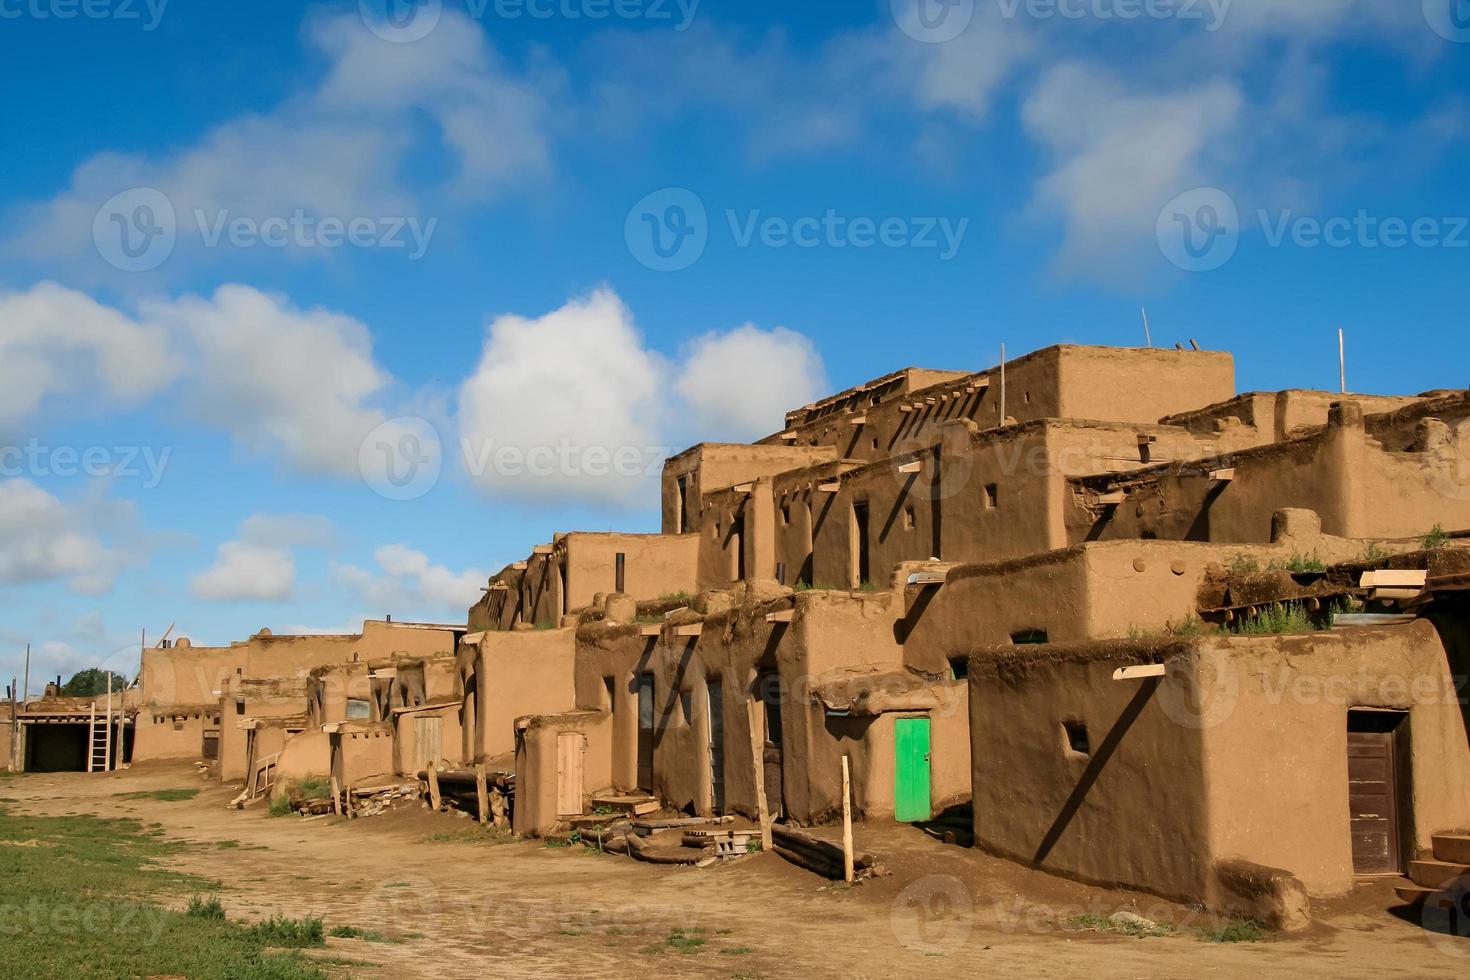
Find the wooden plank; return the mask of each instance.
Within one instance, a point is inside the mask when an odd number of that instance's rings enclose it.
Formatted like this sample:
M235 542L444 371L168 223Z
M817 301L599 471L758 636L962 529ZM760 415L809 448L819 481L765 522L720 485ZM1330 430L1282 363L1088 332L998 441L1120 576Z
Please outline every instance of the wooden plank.
M1118 668L1113 672L1112 677L1114 681L1137 680L1155 677L1163 677L1167 671L1164 664L1149 664Z
M1210 480L1216 483L1223 483L1232 481L1235 477L1235 468L1224 468L1211 471L1209 475Z
M490 812L487 782L487 772L484 764L477 764L475 768L478 818L482 826L488 824L490 817Z
M332 795L333 812L340 817L343 812L342 805L340 784L335 774L330 777L330 791Z
M639 624L638 631L640 636L649 637L653 637L660 636L662 632L662 625L658 624Z
M440 790L435 765L431 762L426 769L427 778L430 796L431 809L435 811L439 810L441 802Z
M819 493L836 493L840 491L841 487L841 483L827 483L823 484L819 484L816 489Z
M914 461L900 465L897 469L898 472L908 474L921 472L922 466L922 461Z
M767 614L765 618L766 622L771 624L786 623L792 623L794 616L795 609L787 609Z
M1125 502L1128 494L1124 491L1114 491L1106 494L1099 494L1096 499L1099 505L1104 506L1115 507Z
M1333 618L1333 628L1352 627L1364 627L1398 625L1404 625L1416 621L1419 617L1413 614L1336 614Z
M702 624L697 623L676 627L674 631L674 635L680 637L696 637L701 635L702 631Z
M936 571L924 571L911 573L907 578L907 584L920 586L933 585L943 585L947 580L948 570L940 570Z
M1411 588L1422 591L1427 581L1427 570L1397 569L1378 569L1363 572L1359 584L1360 588Z
M854 881L853 848L849 756L843 755L842 760L843 847L844 881L850 883Z
M764 782L764 749L763 716L764 704L758 699L753 698L747 702L749 726L753 763L753 775L756 799L758 820L760 827L763 851L770 852L773 848L771 820L768 808Z

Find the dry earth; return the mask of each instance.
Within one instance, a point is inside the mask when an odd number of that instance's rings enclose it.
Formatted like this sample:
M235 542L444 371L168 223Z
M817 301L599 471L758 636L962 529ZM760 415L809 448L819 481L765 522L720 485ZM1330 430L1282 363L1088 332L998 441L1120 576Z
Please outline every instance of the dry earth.
M274 913L381 931L397 943L330 939L330 955L357 961L350 975L385 977L504 976L856 977L889 978L934 974L1119 977L1172 977L1207 974L1296 977L1465 976L1470 966L1470 938L1430 934L1401 909L1385 883L1364 885L1351 897L1317 909L1318 922L1307 935L1261 943L1210 943L1188 930L1213 924L1188 909L1144 896L1083 887L966 849L943 846L909 827L858 827L858 847L877 853L892 873L845 889L793 867L774 855L757 855L705 870L647 865L627 859L523 841L497 846L432 840L473 826L467 820L411 808L361 820L270 818L261 808L237 813L224 807L233 792L208 783L196 799L180 802L119 798L115 793L202 785L191 767L158 766L105 775L32 775L0 785L17 810L41 815L90 814L131 817L162 826L167 836L195 843L175 859L175 867L222 881L224 905L233 919L252 920ZM1105 916L1122 908L1181 927L1178 935L1145 939L1079 930L1072 920L1083 914ZM703 929L704 946L686 955L663 942L674 928Z

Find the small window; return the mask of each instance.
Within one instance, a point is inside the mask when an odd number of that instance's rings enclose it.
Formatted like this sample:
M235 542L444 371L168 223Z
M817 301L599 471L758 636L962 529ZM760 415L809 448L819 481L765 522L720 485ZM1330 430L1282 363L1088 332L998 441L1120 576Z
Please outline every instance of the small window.
M905 530L914 530L916 523L915 507L912 504L905 507L903 515L903 526Z
M1086 724L1076 720L1067 720L1062 723L1066 746L1068 753L1074 756L1090 756L1090 741Z
M790 504L783 501L781 509L782 524L790 526L791 521Z
M968 658L964 657L956 657L949 660L950 675L952 680L965 680L968 676Z
M175 719L173 723L173 731L182 731L184 728L184 722L179 719Z
M993 509L998 507L998 484L992 483L986 485L984 489L986 509Z
M879 439L875 437L871 440L872 449L877 450L879 447Z
M1031 393L1028 391L1023 393L1023 404L1030 404L1031 400Z
M350 719L369 719L371 715L370 701L361 699L347 699L346 717Z
M1018 631L1011 634L1012 643L1018 645L1032 645L1045 644L1049 642L1046 630L1031 629Z

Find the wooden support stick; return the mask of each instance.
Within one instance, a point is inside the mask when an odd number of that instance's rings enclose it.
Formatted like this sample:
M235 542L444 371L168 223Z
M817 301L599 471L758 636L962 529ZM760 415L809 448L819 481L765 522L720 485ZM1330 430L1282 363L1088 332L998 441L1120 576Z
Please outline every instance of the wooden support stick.
M844 881L850 883L854 881L853 842L851 812L850 769L848 756L844 755L842 759L842 788Z
M441 803L441 795L436 770L436 765L431 762L427 767L427 777L430 795L431 809L435 811L439 810Z
M343 809L341 799L341 791L339 782L335 774L330 777L330 790L332 797L333 812L340 817L343 813Z
M483 826L489 823L489 805L486 768L484 764L477 764L475 768L478 814L479 823Z

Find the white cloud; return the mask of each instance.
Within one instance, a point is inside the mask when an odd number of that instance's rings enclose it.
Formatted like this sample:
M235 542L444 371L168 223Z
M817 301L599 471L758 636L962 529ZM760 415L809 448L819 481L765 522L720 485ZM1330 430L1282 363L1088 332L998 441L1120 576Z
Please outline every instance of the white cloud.
M190 579L191 592L197 597L217 601L285 601L293 596L296 582L295 547L328 548L336 544L338 536L335 524L329 518L303 514L256 514L241 522L236 540L226 541L219 546L214 566Z
M50 282L40 282L23 292L0 292L0 431L11 429L29 419L58 396L85 395L84 403L97 410L113 403L130 404L158 392L172 380L178 369L164 329L140 322L85 295Z
M1060 259L1062 265L1108 275L1116 271L1111 263L1126 263L1134 257L1129 249L1152 235L1161 208L1175 194L1209 181L1215 163L1209 148L1225 143L1238 124L1243 98L1236 84L1223 79L1161 96L1131 89L1112 73L1095 67L1068 62L1049 70L1023 106L1023 120L1029 133L1046 147L1054 162L1051 170L1037 182L1037 206L1060 215L1066 222L1066 238Z
M534 320L508 314L491 321L480 361L459 392L459 423L464 463L481 486L532 493L631 499L644 490L646 470L664 458L659 432L666 366L659 355L645 348L631 313L612 290L601 289ZM633 464L622 471L616 463L620 456Z
M488 572L473 568L457 571L432 563L427 555L402 544L379 547L373 554L379 570L372 571L348 564L333 565L333 579L346 588L363 604L404 619L420 615L419 611L463 613L478 600L488 577ZM410 610L408 616L400 615L404 609Z
M461 13L447 11L431 36L412 44L391 44L365 29L356 13L313 18L305 34L314 52L326 61L325 77L318 87L304 87L267 112L236 117L213 128L192 145L162 154L103 152L77 166L66 188L49 200L23 207L10 223L19 230L7 247L16 258L88 262L93 271L106 271L93 251L92 222L100 206L121 191L143 186L161 191L173 206L179 229L178 252L199 255L202 241L194 211L262 219L296 213L341 219L411 217L424 209L417 189L449 192L478 201L546 170L550 157L544 92L555 87L548 79L514 76L498 59L485 31ZM442 187L426 182L411 160L438 147L450 160Z
M364 437L387 416L367 403L389 385L391 378L373 359L369 328L351 317L319 308L300 310L284 299L242 285L220 286L210 300L192 296L143 304L145 318L164 325L188 347L189 361L185 397L197 417L226 431L255 453L279 452L291 466L306 472L340 475L356 474L359 448Z
M692 413L692 420L701 428L701 438L747 439L777 431L784 425L784 412L811 402L824 393L826 382L822 361L810 338L780 326L768 332L748 323L726 333L712 332L693 341L679 370L676 391Z
M25 478L0 481L0 583L15 584L63 580L75 591L90 594L110 592L117 572L124 563L124 555L107 547L92 529L96 519L85 504L68 505Z

